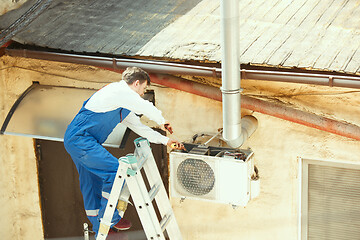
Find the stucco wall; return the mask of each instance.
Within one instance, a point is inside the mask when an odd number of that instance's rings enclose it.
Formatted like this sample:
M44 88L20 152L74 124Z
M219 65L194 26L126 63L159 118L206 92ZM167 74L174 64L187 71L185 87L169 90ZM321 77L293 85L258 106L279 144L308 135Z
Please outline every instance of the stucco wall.
M298 199L299 195L298 174L298 157L321 159L331 159L345 161L360 162L358 157L360 146L359 142L314 130L268 116L254 113L254 115L259 121L259 128L243 147L251 147L255 154L255 163L259 170L261 185L261 191L259 197L250 201L245 208L232 209L230 205L225 205L186 200L182 203L177 199L173 199L175 213L179 220L186 239L231 239L235 240L250 239L254 240L263 239L274 239L293 240L297 239L298 223Z
M42 228L38 186L37 179L37 171L34 148L32 139L28 138L13 136L0 136L0 216L0 233L1 239L12 239L16 240L27 239L42 239ZM1 125L7 113L17 98L31 83L28 76L20 74L13 68L5 63L4 58L0 58L0 117Z
M252 114L259 120L259 127L252 137L244 144L244 148L251 147L255 154L255 163L259 169L261 184L261 191L259 197L250 201L247 206L234 209L228 205L189 200L180 203L179 199L173 198L172 202L184 239L194 240L237 239L251 239L255 240L272 238L281 240L298 239L298 200L299 196L298 179L298 157L356 162L360 163L360 142L265 115L256 112ZM35 160L32 140L22 137L0 136L1 181L0 210L1 217L0 233L9 237L3 239L41 239L42 234L41 217L39 205ZM106 83L119 80L119 74L91 67L2 56L0 60L1 122L11 105L22 91L34 81L44 84L99 88ZM337 119L343 119L359 125L359 93L337 88L331 89L304 85L243 81L244 94L259 95L289 103L294 107ZM152 86L156 93L157 107L162 110L165 117L173 124L176 137L185 141L197 132L214 132L222 126L221 103L168 88ZM249 110L243 110L242 114L250 114ZM345 106L340 108L336 106L341 102Z
M360 164L360 160L357 156L360 152L360 142L350 139L255 112L253 114L258 120L258 128L254 134L241 148L251 148L255 154L255 163L259 170L261 185L261 191L259 197L251 200L245 208L240 207L233 209L230 205L226 205L186 199L182 204L179 199L172 199L175 212L185 239L219 239L248 240L270 239L283 240L292 240L298 239L298 200L300 196L298 171L299 157L306 158L356 162ZM332 89L315 86L248 81L243 81L242 85L245 89L243 93L251 96L260 95L270 101L276 99L290 104L295 108L340 120L345 119L349 122L359 125L359 92L337 88ZM194 96L188 97L186 93L173 90L171 101L173 105L163 107L165 112L171 111L171 106L178 106L171 114L174 123L181 132L183 139L187 139L195 133L203 131L214 131L221 126L221 107L217 102ZM187 108L186 102L192 98L194 103L194 110ZM206 112L198 112L198 102L204 108L208 108ZM248 110L244 109L241 114L251 114Z

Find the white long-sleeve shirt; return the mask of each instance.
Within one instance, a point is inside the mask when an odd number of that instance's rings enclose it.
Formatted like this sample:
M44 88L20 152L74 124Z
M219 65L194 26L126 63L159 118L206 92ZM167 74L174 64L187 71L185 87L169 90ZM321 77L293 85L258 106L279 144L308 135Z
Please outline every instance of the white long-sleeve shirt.
M157 143L167 144L169 138L153 130L149 127L141 123L140 119L136 114L143 114L160 125L165 123L165 120L160 110L159 110L150 102L141 98L141 96L129 87L129 86L125 81L121 80L120 82L115 82L107 85L95 93L86 104L85 108L91 111L99 113L111 111L121 107L129 110L131 112L123 119L122 123L139 135L148 139L150 142Z

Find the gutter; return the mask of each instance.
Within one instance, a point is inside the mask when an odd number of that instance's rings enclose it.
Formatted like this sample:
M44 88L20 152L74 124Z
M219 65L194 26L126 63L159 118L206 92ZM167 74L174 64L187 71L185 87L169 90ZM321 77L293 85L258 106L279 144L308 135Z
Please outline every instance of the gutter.
M37 51L13 49L6 49L6 54L15 57L25 57L29 58L53 61L81 64L105 68L114 71L119 72L127 66L143 66L143 69L150 72L152 82L162 85L208 98L218 101L222 101L222 94L218 88L186 80L182 78L169 75L164 73L189 75L206 76L221 75L221 70L217 68L213 68L178 64L172 63L160 63L155 61L119 59L99 57L93 57L78 55L55 53ZM241 107L257 112L300 124L360 141L360 127L356 125L342 122L294 109L281 105L246 96L242 96ZM309 81L313 81L325 83L329 75L275 72L250 70L241 70L242 73L246 72L247 79L256 76L261 78L268 77L270 78L260 80L267 80L284 82L305 83ZM333 80L334 86L340 83L349 87L360 89L360 78L343 76L334 76ZM152 65L154 63L158 64Z
M173 63L157 61L132 59L88 56L75 54L70 54L50 52L21 49L15 49L5 48L5 54L15 57L21 57L45 60L71 63L89 65L117 70L118 69L124 69L129 66L134 66L142 68L150 73L159 73L177 75L189 75L222 78L221 68L189 65L178 63ZM339 87L360 89L360 77L354 76L343 76L331 74L324 74L302 73L275 71L249 70L241 69L241 79L270 81L320 85L334 87Z
M360 89L360 77L343 76L327 74L300 73L290 72L263 71L255 70L241 70L242 75L242 79L255 80L274 81L279 82L298 83L305 84L320 85L332 87L339 87Z
M30 58L53 61L88 65L117 70L124 69L128 67L139 67L150 73L157 73L179 75L184 74L198 76L204 76L221 77L221 69L217 68L199 66L191 65L185 65L181 64L157 61L146 60L117 58L103 57L89 56L73 54L69 54L50 52L38 51L23 49L10 49L6 48L5 53L10 56Z

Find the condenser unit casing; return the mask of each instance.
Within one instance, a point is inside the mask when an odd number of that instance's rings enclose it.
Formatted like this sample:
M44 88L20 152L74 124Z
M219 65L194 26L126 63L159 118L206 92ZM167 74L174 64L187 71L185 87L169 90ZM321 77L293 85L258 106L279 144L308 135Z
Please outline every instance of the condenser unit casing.
M210 201L238 206L245 206L251 198L251 177L254 171L253 154L252 150L243 150L245 156L243 160L237 159L231 156L225 155L221 157L206 155L201 155L174 151L170 153L170 192L172 197L184 198Z

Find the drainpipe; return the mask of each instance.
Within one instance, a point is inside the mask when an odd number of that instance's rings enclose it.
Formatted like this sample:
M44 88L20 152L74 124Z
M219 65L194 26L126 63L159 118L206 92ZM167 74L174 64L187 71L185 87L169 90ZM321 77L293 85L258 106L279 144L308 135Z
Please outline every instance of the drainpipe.
M229 146L236 148L240 147L244 142L257 129L257 120L252 116L246 116L241 120L241 95L240 71L239 48L239 0L222 0L220 5L221 9L221 31L222 67L222 85L221 89L222 95L223 117L223 137Z

